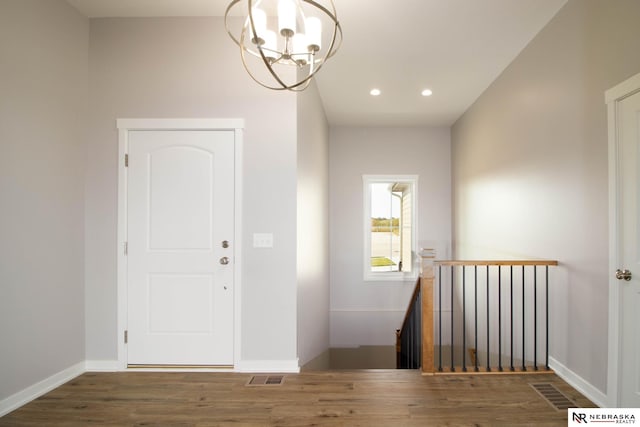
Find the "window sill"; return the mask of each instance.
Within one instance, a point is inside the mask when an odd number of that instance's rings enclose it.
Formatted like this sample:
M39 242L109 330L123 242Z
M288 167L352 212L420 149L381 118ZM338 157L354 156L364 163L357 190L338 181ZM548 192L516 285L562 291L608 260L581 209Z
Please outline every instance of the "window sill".
M408 273L388 272L374 273L366 272L364 276L364 282L396 282L401 281L414 282L418 277L418 273Z

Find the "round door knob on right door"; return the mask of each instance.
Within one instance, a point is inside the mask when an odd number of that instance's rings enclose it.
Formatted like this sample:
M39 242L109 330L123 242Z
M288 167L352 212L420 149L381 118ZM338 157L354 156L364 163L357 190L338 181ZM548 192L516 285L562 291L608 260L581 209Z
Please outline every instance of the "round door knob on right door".
M225 265L229 264L229 258L227 257L222 257L223 258L220 258L219 262L221 263L219 264Z

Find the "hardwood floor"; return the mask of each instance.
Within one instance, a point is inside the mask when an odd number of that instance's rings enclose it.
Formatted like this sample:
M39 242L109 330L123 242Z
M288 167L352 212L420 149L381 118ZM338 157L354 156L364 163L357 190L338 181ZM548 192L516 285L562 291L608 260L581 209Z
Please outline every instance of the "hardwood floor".
M286 374L282 386L246 386L252 374L224 373L156 373L136 372L114 373L86 373L0 419L0 426L132 426L151 425L174 426L304 426L323 425L346 426L438 426L453 425L494 426L498 425L567 426L567 412L555 409L531 388L530 383L551 383L582 407L595 406L555 375L437 376L422 376L416 371L385 370L381 371L350 371L304 372L300 374Z

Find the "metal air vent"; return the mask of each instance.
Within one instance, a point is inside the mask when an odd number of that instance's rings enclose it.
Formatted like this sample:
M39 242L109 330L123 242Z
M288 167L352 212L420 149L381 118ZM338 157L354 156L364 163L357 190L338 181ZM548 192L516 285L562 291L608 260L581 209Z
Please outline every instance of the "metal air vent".
M547 383L533 383L529 385L537 392L553 407L558 410L566 410L570 408L574 408L578 407L576 403L556 388L553 384Z

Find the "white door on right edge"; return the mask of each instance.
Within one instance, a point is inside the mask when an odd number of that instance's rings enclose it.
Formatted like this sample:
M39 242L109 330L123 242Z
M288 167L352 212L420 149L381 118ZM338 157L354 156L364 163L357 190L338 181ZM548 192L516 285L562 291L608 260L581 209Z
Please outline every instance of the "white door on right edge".
M639 173L640 157L640 92L619 101L618 118L620 136L619 155L621 171L621 226L620 235L622 246L622 252L620 269L629 271L631 279L626 281L624 277L619 280L620 292L620 362L619 370L620 386L620 407L633 408L640 408L640 216L640 195L640 177Z

